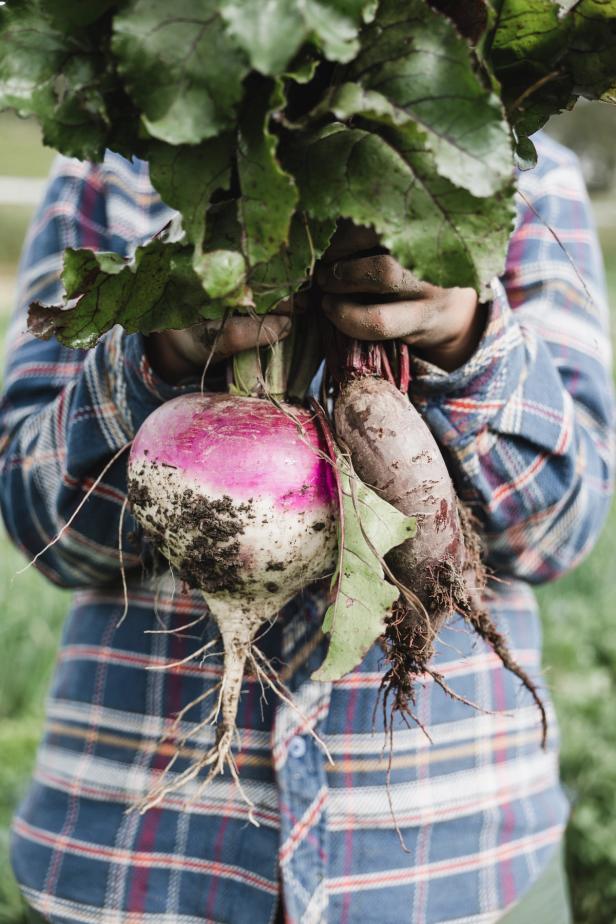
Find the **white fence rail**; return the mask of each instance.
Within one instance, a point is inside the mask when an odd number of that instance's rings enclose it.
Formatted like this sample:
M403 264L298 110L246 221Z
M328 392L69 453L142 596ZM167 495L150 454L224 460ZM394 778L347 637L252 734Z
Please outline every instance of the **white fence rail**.
M0 176L0 206L5 205L25 206L30 207L38 205L41 200L47 180L43 178L29 178L5 176ZM609 228L616 227L616 200L602 198L593 202L593 210L596 223L600 228Z
M0 205L35 206L40 202L46 183L46 179L0 176Z

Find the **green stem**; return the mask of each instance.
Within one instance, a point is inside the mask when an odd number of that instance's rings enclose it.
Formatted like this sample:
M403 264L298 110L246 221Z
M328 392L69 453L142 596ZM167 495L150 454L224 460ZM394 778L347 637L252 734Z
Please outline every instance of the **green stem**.
M259 351L256 347L235 354L233 358L233 384L230 389L234 394L247 397L258 397L263 396L262 370Z
M286 398L289 374L294 344L296 337L296 327L294 323L291 333L285 340L276 342L268 351L268 358L265 379L267 393L278 400Z

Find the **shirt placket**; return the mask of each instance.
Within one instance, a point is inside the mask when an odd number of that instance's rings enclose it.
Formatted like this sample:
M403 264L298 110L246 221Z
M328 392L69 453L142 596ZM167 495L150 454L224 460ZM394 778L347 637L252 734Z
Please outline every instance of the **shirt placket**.
M276 713L273 742L274 764L278 783L280 814L280 835L279 864L286 923L291 924L320 924L327 921L327 898L326 881L328 846L327 839L327 813L328 791L326 768L328 760L324 747L315 736L320 736L329 707L331 685L307 681L294 693L295 708L286 703L280 703Z

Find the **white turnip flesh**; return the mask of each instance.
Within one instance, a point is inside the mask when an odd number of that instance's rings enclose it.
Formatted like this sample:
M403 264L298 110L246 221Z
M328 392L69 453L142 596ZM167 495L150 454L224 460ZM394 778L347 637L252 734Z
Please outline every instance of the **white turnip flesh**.
M305 586L332 573L335 566L338 516L336 483L318 425L308 411L292 406L279 408L265 400L218 394L191 394L165 403L145 421L134 440L129 461L129 497L134 515L148 537L189 587L200 589L220 631L224 649L224 671L217 704L210 719L218 724L216 747L171 784L150 797L149 806L208 767L206 782L227 766L238 781L231 749L244 671L247 661L263 680L263 662L255 658L252 642L259 628L274 619L279 610ZM281 686L268 682L280 694Z

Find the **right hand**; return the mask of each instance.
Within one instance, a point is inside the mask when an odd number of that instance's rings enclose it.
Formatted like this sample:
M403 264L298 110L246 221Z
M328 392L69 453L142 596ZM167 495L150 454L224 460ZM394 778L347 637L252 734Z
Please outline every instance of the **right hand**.
M166 381L173 384L198 376L207 363L211 367L227 359L236 353L256 347L270 346L286 337L291 330L290 305L283 302L275 312L264 317L233 316L227 319L224 324L220 321L204 321L185 330L170 330L151 334L147 339L147 352L154 370Z

